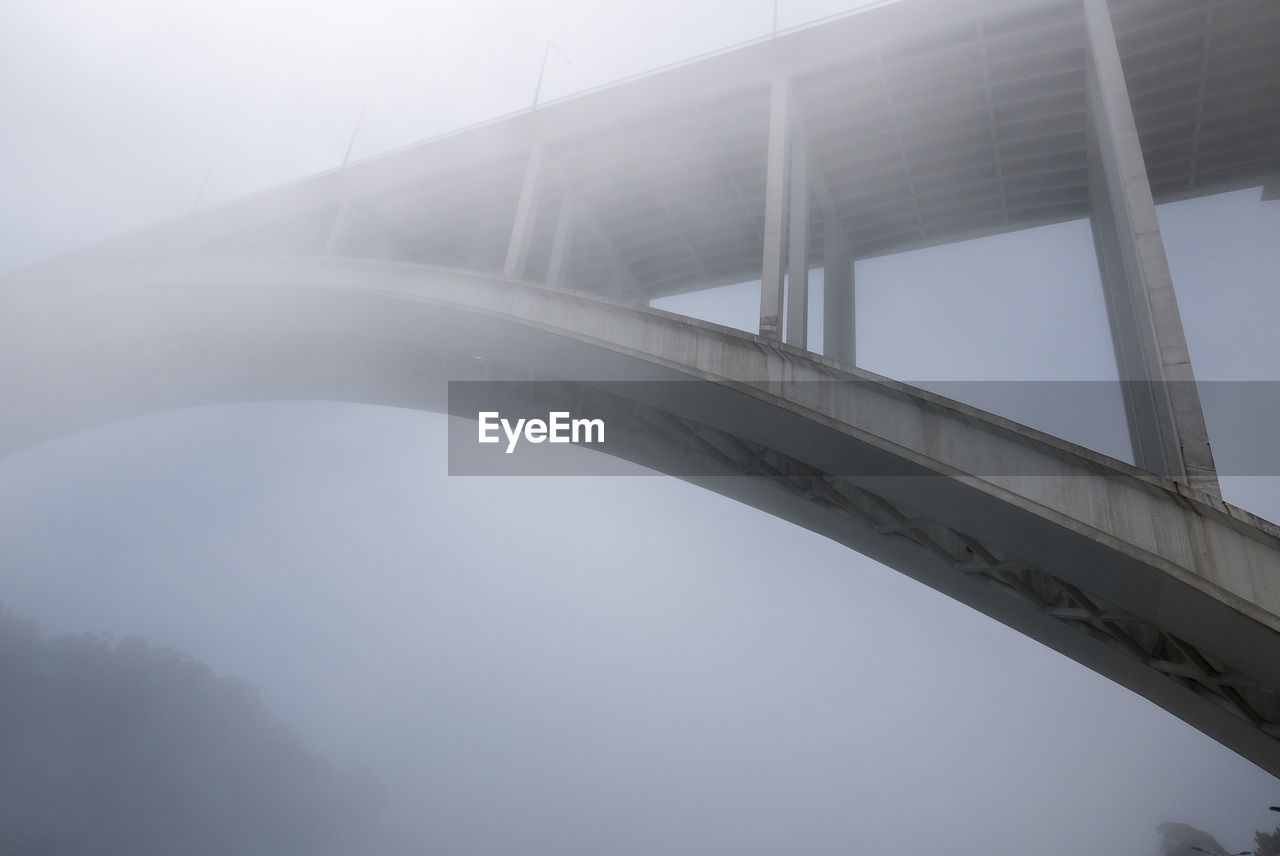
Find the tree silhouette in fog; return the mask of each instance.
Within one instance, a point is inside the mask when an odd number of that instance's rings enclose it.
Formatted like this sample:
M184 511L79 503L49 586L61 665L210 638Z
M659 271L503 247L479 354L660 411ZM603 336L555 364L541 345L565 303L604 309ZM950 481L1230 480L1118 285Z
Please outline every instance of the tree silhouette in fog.
M0 607L0 854L47 854L167 854L309 854L386 852L378 831L380 793L373 780L341 772L304 748L298 738L265 710L254 687L232 678L215 676L210 667L132 636L117 642L91 636L43 639L33 622L19 620Z
M1160 838L1160 856L1194 856L1198 852L1192 848L1198 847L1216 854L1222 854L1228 851L1210 834L1185 823L1165 822L1156 827Z
M1280 856L1280 826L1279 826L1271 833L1266 833L1261 831L1255 832L1255 856Z
M1212 835L1197 828L1184 823L1167 822L1159 825L1160 845L1159 856L1196 856L1204 851L1213 854L1226 854L1230 853ZM1280 825L1272 833L1256 832L1253 856L1280 856Z

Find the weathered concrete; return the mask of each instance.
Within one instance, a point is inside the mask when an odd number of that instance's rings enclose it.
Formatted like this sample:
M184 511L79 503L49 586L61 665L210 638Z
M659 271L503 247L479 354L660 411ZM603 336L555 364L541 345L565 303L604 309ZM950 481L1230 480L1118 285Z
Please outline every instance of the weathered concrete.
M808 145L797 122L793 119L791 130L793 140L790 146L790 165L787 228L787 343L804 350L808 348L809 203Z
M772 81L769 120L765 210L759 333L766 338L781 340L788 231L791 156L790 147L792 126L789 81L780 74Z
M11 284L0 297L0 395L9 405L0 420L0 455L91 425L150 411L215 402L267 399L329 399L440 409L443 382L468 365L519 378L531 373L586 381L698 378L695 394L634 403L666 414L674 427L670 440L637 434L625 454L650 466L676 471L704 437L728 438L746 457L724 463L725 476L693 479L839 540L995 617L1151 699L1275 773L1280 766L1280 529L1172 482L969 407L755 336L604 298L466 272L349 259L276 257L187 261Z
M1091 212L1086 161L1086 44L1082 0L899 0L547 104L298 181L109 243L76 250L81 259L138 261L191 250L207 252L211 234L229 250L276 237L272 252L318 252L341 198L360 198L363 212L386 204L411 212L425 235L465 213L511 211L531 146L541 140L557 164L556 185L577 189L604 232L601 244L623 250L637 280L631 295L640 300L759 277L763 258L759 237L770 89L779 73L789 78L811 140L810 171L825 174L852 255L859 259L1086 216ZM1270 2L1111 0L1152 192L1158 202L1273 182L1280 167L1280 92L1259 82L1275 79L1280 51L1280 19ZM646 239L696 221L707 238L676 258L663 243ZM476 269L503 270L506 236L492 242L493 257L476 260ZM416 240L415 259L455 265L447 245L436 260L428 241ZM709 191L690 198L690 174ZM652 179L641 189L628 179L642 173ZM627 145L640 134L656 145Z
M1221 496L1185 337L1110 14L1105 0L1083 0L1088 47L1087 88L1090 122L1089 178L1093 228L1120 377L1125 383L1125 402L1136 463L1151 471L1169 475L1206 493Z
M532 244L534 227L546 178L545 147L540 142L532 147L528 158L503 270L509 276L523 276Z
M824 275L823 316L824 354L831 359L850 365L856 365L854 266L839 226L829 217L826 223L824 246Z

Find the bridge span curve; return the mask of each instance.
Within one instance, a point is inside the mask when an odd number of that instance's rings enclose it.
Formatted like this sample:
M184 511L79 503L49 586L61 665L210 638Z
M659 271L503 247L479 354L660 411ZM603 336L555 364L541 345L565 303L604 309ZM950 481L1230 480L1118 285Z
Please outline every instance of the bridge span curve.
M838 541L1006 624L1144 696L1268 770L1280 776L1280 529L1210 495L998 417L771 339L604 297L487 273L367 259L289 256L168 260L106 269L53 269L10 285L0 297L0 456L88 427L149 412L221 402L294 399L335 400L445 411L447 380L551 378L588 383L628 380L702 380L697 393L631 402L645 429L630 432L613 451L656 470L680 474L689 455L703 455L701 475L684 478Z

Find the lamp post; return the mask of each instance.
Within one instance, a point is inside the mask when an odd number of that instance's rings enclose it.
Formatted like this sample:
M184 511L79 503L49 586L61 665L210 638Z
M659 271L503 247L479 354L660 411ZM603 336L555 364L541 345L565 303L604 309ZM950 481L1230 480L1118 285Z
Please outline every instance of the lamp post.
M544 49L544 54L539 74L535 88L531 110L536 109L550 53L552 49L567 63L572 66L572 62L558 46L554 45L552 41L548 40Z
M366 112L371 111L377 115L390 125L392 121L366 103L363 103L359 115L348 144L342 163L343 167L347 164L349 159L357 136Z

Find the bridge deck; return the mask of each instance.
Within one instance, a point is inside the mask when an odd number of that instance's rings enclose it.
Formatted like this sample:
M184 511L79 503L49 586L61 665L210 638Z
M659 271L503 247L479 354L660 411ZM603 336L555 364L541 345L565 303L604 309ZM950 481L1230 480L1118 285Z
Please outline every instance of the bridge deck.
M1088 216L1086 46L1079 0L903 0L629 80L312 177L98 249L96 254L136 259L197 243L231 252L320 250L343 200L353 201L342 253L501 271L530 150L545 144L550 177L529 252L529 270L539 277L548 269L560 205L571 196L589 234L571 247L566 283L596 291L620 259L641 299L718 283L758 278L763 239L771 79L780 72L790 77L811 150L810 263L820 265L828 218L834 219L855 258ZM1159 202L1271 181L1280 175L1280 5L1264 0L1112 0L1113 20L1153 194Z

